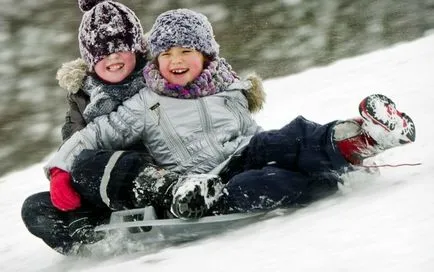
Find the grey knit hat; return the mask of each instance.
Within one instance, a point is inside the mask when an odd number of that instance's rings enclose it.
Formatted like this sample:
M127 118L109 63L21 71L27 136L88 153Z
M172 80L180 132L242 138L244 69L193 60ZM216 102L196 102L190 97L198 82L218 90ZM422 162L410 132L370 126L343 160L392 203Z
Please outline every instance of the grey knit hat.
M149 34L148 40L148 44L152 58L156 58L160 53L176 46L188 48L193 48L208 56L208 57L215 58L219 53L219 46L214 37L212 26L205 15L188 9L177 9L164 12L158 16Z
M140 21L132 10L120 3L112 1L96 0L78 0L79 6L84 13L79 29L78 39L81 56L92 70L95 64L109 54L121 51L141 52L144 53L145 49L143 35L143 30Z

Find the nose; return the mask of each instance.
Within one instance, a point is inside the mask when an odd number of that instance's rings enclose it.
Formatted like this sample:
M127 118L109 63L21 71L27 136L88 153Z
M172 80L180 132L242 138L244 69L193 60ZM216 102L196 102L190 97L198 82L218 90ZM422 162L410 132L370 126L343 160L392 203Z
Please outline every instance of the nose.
M115 59L119 57L119 56L118 52L113 53L109 54L107 58L110 59Z
M173 62L171 63L175 63L175 64L183 62L182 61L182 56L179 54L173 54L172 57L171 61Z

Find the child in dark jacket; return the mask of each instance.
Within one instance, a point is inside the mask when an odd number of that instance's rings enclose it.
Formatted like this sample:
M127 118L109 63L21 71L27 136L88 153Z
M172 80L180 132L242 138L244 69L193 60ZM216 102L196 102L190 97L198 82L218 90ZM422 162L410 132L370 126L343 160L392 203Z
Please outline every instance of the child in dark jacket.
M80 130L96 118L115 110L121 103L134 95L145 86L142 70L146 63L146 50L142 27L139 20L132 10L120 3L109 1L87 1L79 0L79 5L84 14L79 29L78 39L81 58L63 65L56 75L60 86L68 91L67 99L69 107L62 130L62 140L66 140L75 132ZM44 240L51 247L64 254L70 254L75 250L73 246L82 243L91 243L101 238L93 233L93 227L109 217L113 206L117 209L132 208L131 204L125 201L115 202L111 208L104 205L95 205L86 200L71 186L69 175L65 175L58 169L52 169L52 175L59 178L50 181L50 192L43 192L37 193L27 198L22 207L22 214L23 220L30 232ZM136 152L130 152L130 156L143 163L152 162L152 158L144 147L138 143L129 147L129 150L140 150ZM123 196L127 189L119 185L111 193L117 199L127 199ZM102 157L108 151L99 151ZM101 169L95 169L94 173L99 174Z
M65 141L75 132L80 130L97 117L112 112L124 101L131 97L144 87L145 83L141 72L146 62L145 56L146 52L143 30L139 20L129 8L120 3L109 1L95 1L79 0L79 5L84 14L79 29L79 48L82 59L66 64L58 73L59 83L69 91L68 100L70 106L65 119L65 123L62 128L62 136ZM54 205L61 210L73 210L79 206L79 195L72 190L66 198L59 195L57 188L63 188L70 182L66 179L58 183L56 178L51 184L51 198ZM53 169L52 176L63 175L58 169Z

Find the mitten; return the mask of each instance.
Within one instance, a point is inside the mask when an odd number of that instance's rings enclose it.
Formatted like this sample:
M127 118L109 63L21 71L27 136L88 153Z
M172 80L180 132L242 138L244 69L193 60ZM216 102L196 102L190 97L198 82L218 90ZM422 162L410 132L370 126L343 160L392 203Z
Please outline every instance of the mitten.
M51 179L50 188L50 192L51 200L53 205L60 210L65 211L70 211L79 208L81 205L81 201L80 196L74 189L71 184L71 175L67 172L61 169L57 168L51 168L50 171L50 181Z

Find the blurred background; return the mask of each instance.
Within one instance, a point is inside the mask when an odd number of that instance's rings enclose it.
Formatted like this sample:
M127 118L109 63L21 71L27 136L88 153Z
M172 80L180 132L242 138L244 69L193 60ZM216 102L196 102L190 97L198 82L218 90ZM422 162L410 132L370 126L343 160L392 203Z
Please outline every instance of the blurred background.
M326 65L336 60L369 52L400 42L413 40L428 34L434 29L434 0L268 0L263 1L249 0L224 0L220 1L190 0L118 0L134 10L141 21L145 31L149 30L158 14L169 9L180 8L190 8L206 14L213 25L216 37L221 46L221 56L226 58L241 76L254 71L264 79L297 73L310 67ZM0 176L39 161L55 150L61 142L60 129L66 110L66 92L59 87L55 78L56 72L62 63L79 57L77 31L82 15L76 0L61 1L57 0L0 0Z

